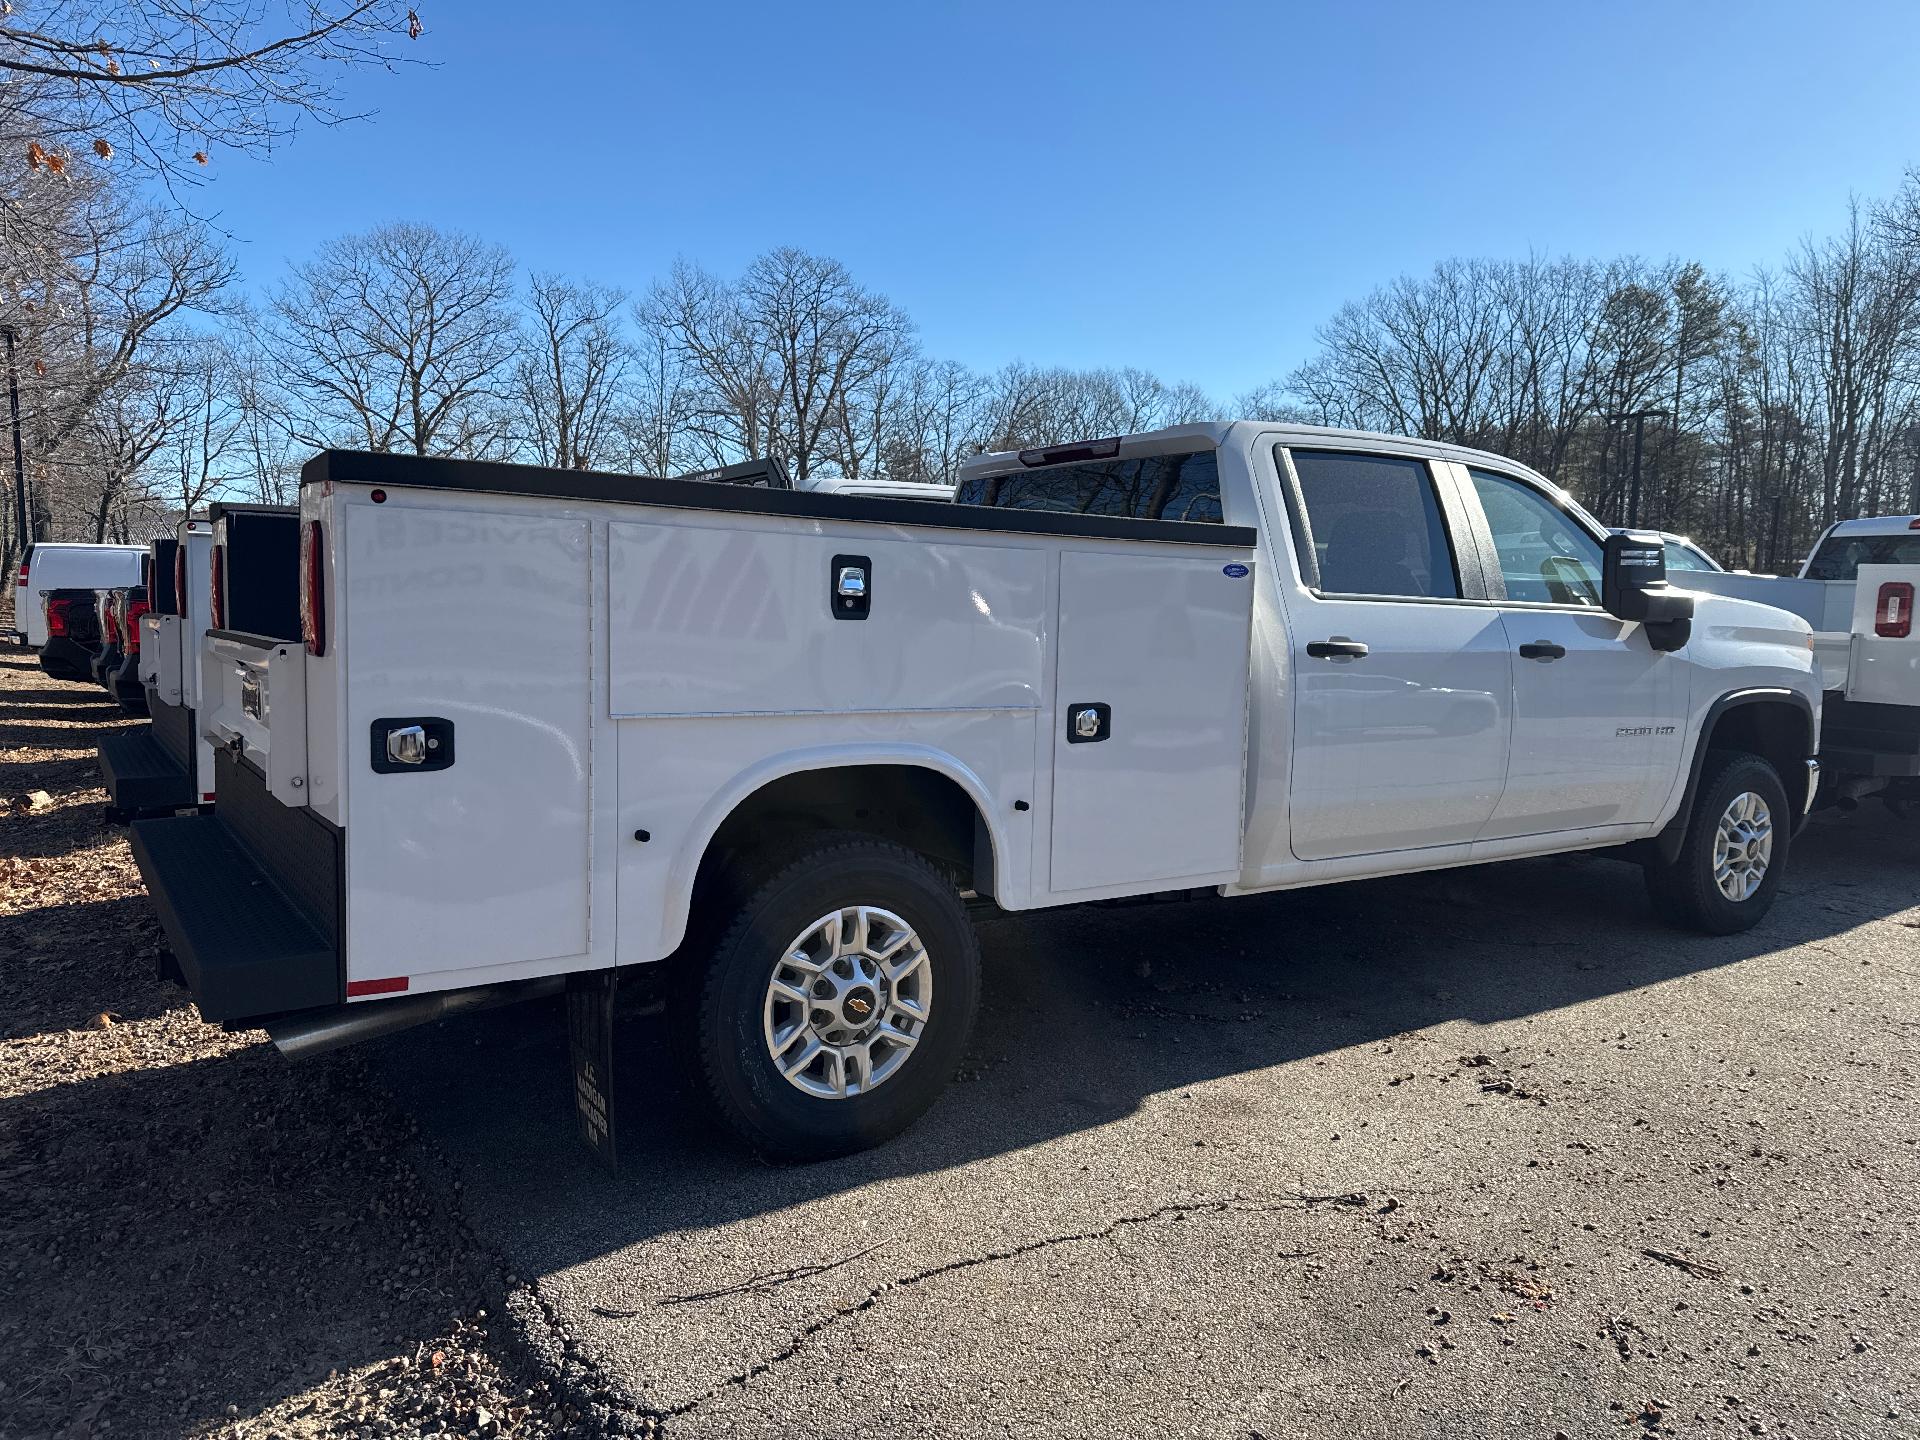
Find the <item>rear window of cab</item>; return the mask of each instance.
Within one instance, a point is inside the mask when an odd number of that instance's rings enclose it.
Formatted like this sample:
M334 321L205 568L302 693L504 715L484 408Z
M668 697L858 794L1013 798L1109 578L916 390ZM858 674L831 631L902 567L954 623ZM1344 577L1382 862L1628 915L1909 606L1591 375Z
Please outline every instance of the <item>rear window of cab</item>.
M1053 465L970 478L961 482L954 497L955 504L1157 520L1223 523L1216 451L1209 449L1194 452Z
M1889 534L1838 534L1829 536L1821 545L1808 564L1803 578L1819 580L1856 581L1861 564L1920 564L1920 532Z

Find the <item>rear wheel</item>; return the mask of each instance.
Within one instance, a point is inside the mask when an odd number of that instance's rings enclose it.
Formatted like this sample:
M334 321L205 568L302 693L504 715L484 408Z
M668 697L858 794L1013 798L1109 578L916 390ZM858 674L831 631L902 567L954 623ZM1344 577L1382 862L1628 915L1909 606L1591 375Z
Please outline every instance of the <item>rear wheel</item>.
M772 1158L810 1161L878 1144L905 1128L933 1103L965 1053L979 991L978 945L957 892L924 858L902 846L851 836L822 845L754 883L686 998L695 1012L686 1018L709 1100L722 1119L754 1149Z
M1773 766L1763 757L1749 752L1729 750L1709 754L1678 856L1672 862L1648 861L1644 872L1656 910L1671 922L1710 934L1732 934L1751 928L1770 910L1788 857L1792 818L1785 787Z

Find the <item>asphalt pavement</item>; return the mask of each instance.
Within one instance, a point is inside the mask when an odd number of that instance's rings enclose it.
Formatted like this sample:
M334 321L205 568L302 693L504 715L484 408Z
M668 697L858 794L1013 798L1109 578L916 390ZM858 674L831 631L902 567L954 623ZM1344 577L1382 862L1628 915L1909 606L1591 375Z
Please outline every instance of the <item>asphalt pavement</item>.
M1028 915L983 926L987 982L973 1053L939 1105L902 1139L847 1160L791 1169L760 1165L708 1125L671 1063L663 1014L625 1020L615 1081L623 1172L607 1177L575 1142L563 1029L555 1005L477 1016L380 1042L374 1069L455 1166L469 1222L521 1283L513 1320L616 1412L661 1415L671 1436L1299 1436L1920 1435L1920 1085L1920 827L1870 805L1855 816L1815 819L1773 915L1754 933L1716 940L1670 931L1654 918L1628 865L1583 856L1260 897Z

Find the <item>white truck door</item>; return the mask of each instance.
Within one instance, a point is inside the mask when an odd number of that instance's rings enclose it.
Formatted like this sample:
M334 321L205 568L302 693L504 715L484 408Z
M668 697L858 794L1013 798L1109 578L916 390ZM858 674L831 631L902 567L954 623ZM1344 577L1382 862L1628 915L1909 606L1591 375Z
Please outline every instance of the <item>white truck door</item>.
M1291 850L1298 859L1317 860L1470 843L1494 810L1506 771L1511 687L1509 651L1496 610L1465 602L1431 468L1425 459L1297 448L1289 452L1300 501L1292 528L1302 584L1287 594L1295 739L1289 793Z
M1168 887L1220 883L1237 878L1240 866L1252 582L1247 554L1222 547L1129 548L1125 551L1067 551L1061 555L1049 889L1053 894L1164 883Z
M588 951L592 764L592 640L590 523L584 520L361 503L345 505L345 655L348 659L345 738L348 982L375 983L406 977L414 990L448 984L446 972L578 955ZM391 760L383 732L414 725L451 744L451 763L438 745L419 765ZM457 983L479 983L486 975L463 974Z
M1468 469L1469 493L1482 505L1507 596L1500 613L1514 660L1513 736L1506 788L1482 838L1491 840L1656 820L1685 754L1691 663L1683 652L1665 653L1653 650L1642 625L1618 619L1601 609L1601 543L1551 496L1520 479L1476 468Z

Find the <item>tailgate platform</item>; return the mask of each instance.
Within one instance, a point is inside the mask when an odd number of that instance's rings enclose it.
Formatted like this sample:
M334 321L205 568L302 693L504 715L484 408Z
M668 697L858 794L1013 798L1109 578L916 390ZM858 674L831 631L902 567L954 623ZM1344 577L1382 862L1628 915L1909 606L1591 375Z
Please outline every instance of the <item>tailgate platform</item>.
M332 940L281 892L217 813L138 820L130 828L131 847L185 981L206 1020L220 1022L250 1019L343 1002L341 958Z
M194 805L197 799L185 767L158 742L152 725L145 725L108 736L98 745L99 760L112 808L132 814L167 813Z

